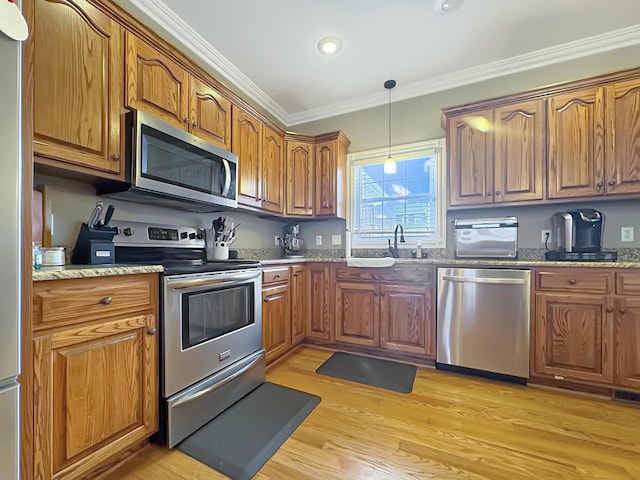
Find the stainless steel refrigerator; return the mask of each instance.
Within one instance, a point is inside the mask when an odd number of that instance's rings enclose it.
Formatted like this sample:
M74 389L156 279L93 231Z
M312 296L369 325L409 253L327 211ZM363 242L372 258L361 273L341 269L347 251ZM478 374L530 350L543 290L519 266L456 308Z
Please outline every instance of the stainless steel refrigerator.
M21 248L21 207L22 183L21 133L21 43L10 39L0 32L0 224L2 239L0 243L0 478L5 479L19 479L19 387L18 378L20 370Z

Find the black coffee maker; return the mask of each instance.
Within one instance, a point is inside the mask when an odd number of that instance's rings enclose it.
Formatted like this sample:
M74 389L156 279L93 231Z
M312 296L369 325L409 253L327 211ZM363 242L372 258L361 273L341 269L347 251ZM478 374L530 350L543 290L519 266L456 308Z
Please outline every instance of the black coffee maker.
M563 212L555 213L552 217L553 250L546 253L547 260L556 260L615 261L617 257L616 252L601 252L604 229L604 214L594 209L576 209Z

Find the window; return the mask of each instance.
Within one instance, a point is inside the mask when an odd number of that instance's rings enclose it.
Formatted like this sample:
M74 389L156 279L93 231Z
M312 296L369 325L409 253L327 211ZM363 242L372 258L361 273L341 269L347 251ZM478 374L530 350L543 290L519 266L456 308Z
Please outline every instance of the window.
M392 147L391 154L396 163L397 168L394 174L384 174L383 165L388 156L388 148L362 152L349 155L349 168L350 206L348 223L351 234L351 244L353 248L387 248L389 239L393 239L394 231L397 223L403 226L408 248L415 248L417 240L421 241L423 247L445 247L445 200L444 177L445 142L444 138L402 146Z

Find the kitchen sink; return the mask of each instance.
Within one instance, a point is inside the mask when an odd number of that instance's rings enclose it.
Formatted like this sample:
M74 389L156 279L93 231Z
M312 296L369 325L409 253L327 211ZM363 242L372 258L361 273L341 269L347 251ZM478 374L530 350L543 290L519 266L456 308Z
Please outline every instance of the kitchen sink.
M375 258L361 257L348 257L347 260L347 266L356 267L373 268L390 267L395 264L395 259L392 257Z

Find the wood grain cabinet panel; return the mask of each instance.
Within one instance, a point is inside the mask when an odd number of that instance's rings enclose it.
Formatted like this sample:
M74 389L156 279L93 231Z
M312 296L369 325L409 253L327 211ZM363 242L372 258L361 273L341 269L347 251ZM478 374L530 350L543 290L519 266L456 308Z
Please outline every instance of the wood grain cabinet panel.
M548 198L571 198L605 194L604 182L605 126L604 88L598 87L550 97L548 101Z
M640 79L635 79L624 82L617 83L606 87L607 133L607 139L610 146L607 153L605 186L607 195L612 194L635 194L640 193Z
M36 448L35 465L36 478L62 478L67 479L86 478L87 474L107 459L156 431L158 424L158 376L156 322L155 315L147 314L115 319L103 323L83 326L46 334L34 338L34 384L36 399L34 407Z
M490 130L493 123L493 110L476 111L473 115L462 115L451 117L448 122L449 206L471 205L489 203L493 203L494 198L493 183L494 150L493 135Z
M231 150L231 103L226 99L215 89L195 78L191 76L189 97L190 109L190 130L194 135L225 150Z
M189 90L190 76L184 69L160 52L128 31L126 37L126 86L127 90L126 99L128 107L148 112L177 127L186 130L189 126Z
M430 356L434 356L434 326L433 315L431 308L433 301L430 290L426 286L394 285L380 285L381 316L380 323L380 346L384 349Z
M546 137L545 133L545 105L544 100L535 100L497 108L494 114L495 123L494 127L495 161L494 167L495 197L495 202L509 202L539 200L543 200L543 194Z
M609 271L597 271L585 272L577 268L560 270L559 269L549 270L536 270L536 288L539 290L548 290L564 292L597 293L612 293L614 288L614 273Z
M306 335L308 338L327 341L332 340L332 320L335 310L335 306L332 302L331 288L333 287L330 266L321 264L312 264L308 266L309 270L310 296L309 300L310 306L310 311L306 325Z
M538 293L536 297L536 317L535 340L536 349L535 362L535 373L552 376L566 380L587 381L609 384L613 382L613 300L605 296Z
M374 284L337 282L336 291L336 341L358 345L373 346L379 346L379 298L378 286Z
M291 311L292 343L294 347L299 344L305 339L307 321L310 315L310 307L309 296L310 292L309 273L308 267L304 266L292 266L291 287Z
M628 388L640 389L640 299L636 298L617 298L615 308L615 383L620 386Z
M262 195L261 208L270 212L282 215L284 211L284 140L283 136L270 127L265 126L263 133L262 177L261 185Z
M285 214L292 216L313 216L314 194L313 184L314 166L314 152L313 145L307 142L295 141L286 140L286 201Z
M319 143L315 147L315 188L314 215L336 215L336 207L336 144L332 141Z
M120 120L123 107L123 67L124 63L123 28L87 1L81 0L37 0L24 3L24 11L31 29L31 35L25 45L25 64L33 63L34 154L66 163L112 174L122 174L122 162L120 136Z
M232 152L238 155L238 203L244 205L257 208L261 207L262 196L261 187L261 175L262 163L261 158L263 151L262 143L263 135L263 123L245 111L234 105L232 109Z
M290 311L291 306L289 294L289 288L288 284L264 288L263 291L263 304L262 308L263 336L263 347L266 351L266 361L269 362L287 352L292 347L292 335Z

